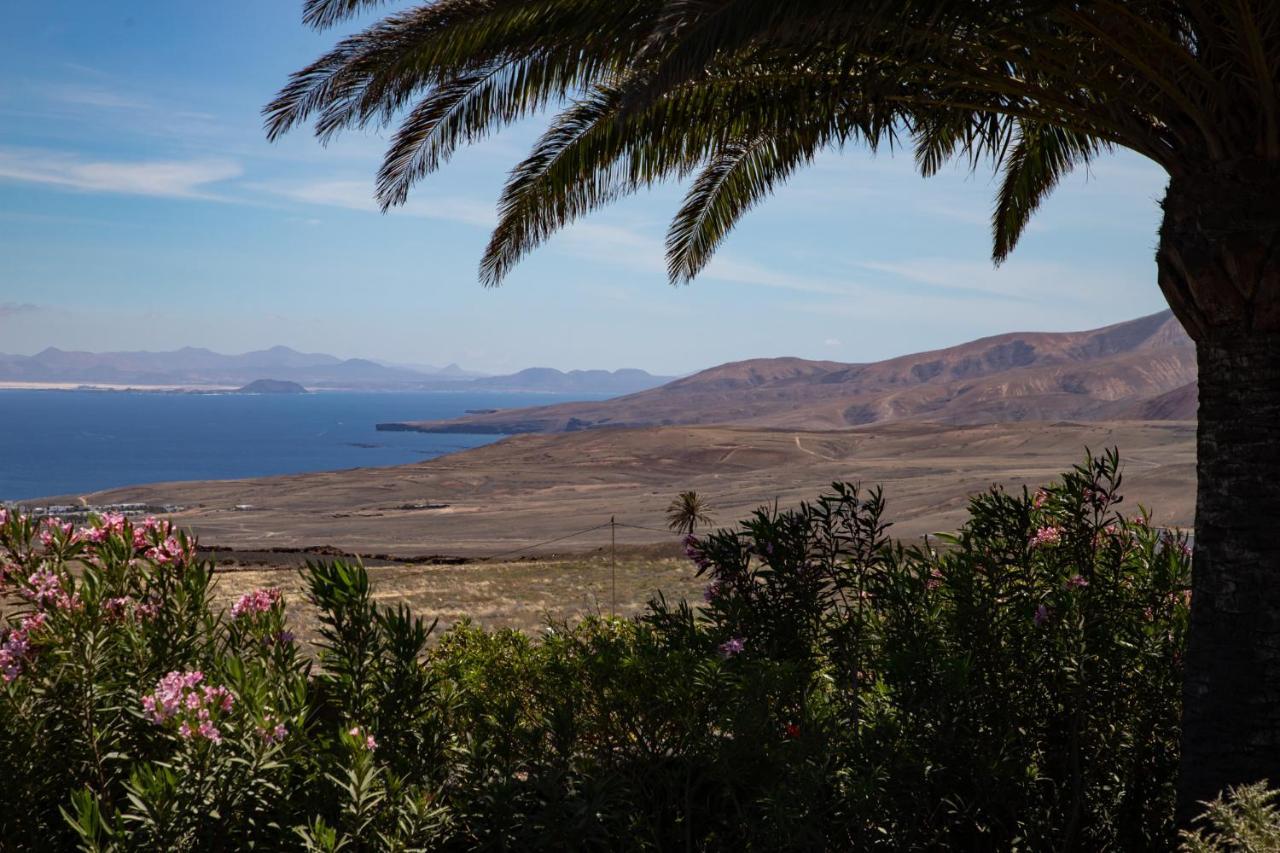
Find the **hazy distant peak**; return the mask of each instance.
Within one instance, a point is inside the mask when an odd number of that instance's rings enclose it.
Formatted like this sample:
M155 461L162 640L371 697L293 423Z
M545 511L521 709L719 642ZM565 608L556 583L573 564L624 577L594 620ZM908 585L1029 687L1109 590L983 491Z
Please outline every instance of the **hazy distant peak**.
M551 367L530 367L509 375L485 377L471 381L471 386L499 390L515 390L565 393L625 395L657 387L669 381L671 377L655 376L639 369L624 369L612 371L601 369L577 369L566 372Z

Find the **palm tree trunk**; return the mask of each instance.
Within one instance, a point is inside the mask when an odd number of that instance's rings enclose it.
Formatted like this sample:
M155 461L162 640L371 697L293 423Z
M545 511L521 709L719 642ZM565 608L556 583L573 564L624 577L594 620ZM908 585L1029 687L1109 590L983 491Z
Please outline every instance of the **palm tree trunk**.
M1225 787L1265 779L1280 786L1280 201L1280 182L1269 163L1227 163L1193 178L1174 178L1167 192L1157 260L1162 291L1197 346L1199 394L1197 450L1197 492L1190 632L1185 660L1182 743L1177 816L1183 827L1203 809L1197 803L1215 798Z
M1211 799L1227 786L1264 779L1280 785L1280 334L1262 333L1221 340L1202 340L1197 344L1200 382L1196 515L1191 623L1185 665L1181 776L1179 798L1183 824L1199 810L1196 802Z

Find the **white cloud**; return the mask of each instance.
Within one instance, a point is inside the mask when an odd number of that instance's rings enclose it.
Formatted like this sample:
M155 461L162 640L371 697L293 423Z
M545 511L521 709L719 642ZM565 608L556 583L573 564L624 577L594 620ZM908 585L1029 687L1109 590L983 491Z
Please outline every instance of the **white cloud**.
M89 192L100 192L176 198L211 199L216 198L208 190L209 185L239 176L243 170L238 163L224 159L129 161L90 160L78 155L35 149L0 149L0 180L42 184Z
M380 209L375 199L371 181L333 179L289 182L275 182L254 184L249 187L302 204L336 207L378 213ZM407 215L458 222L484 228L492 228L496 221L493 204L462 196L428 196L418 195L402 206L391 210Z

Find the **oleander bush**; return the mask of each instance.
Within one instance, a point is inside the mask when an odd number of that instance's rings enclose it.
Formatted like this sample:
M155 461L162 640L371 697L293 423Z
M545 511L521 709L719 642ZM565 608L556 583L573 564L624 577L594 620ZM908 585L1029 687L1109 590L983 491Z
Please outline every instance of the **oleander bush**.
M1280 810L1275 803L1280 792L1268 789L1264 781L1228 789L1213 802L1205 804L1206 808L1195 828L1182 832L1183 850L1187 853L1256 853L1280 850Z
M1185 541L1120 512L1118 457L1111 453L1088 461L1036 493L993 490L973 498L961 532L910 548L887 537L881 495L845 484L794 510L762 510L737 527L685 541L708 585L703 603L654 601L640 617L550 624L541 638L461 624L431 640L435 626L406 610L375 605L365 569L342 561L307 565L307 598L324 625L314 648L301 648L290 632L279 590L250 592L224 613L209 605L214 569L196 557L194 542L165 522L104 515L85 528L8 513L0 517L0 592L5 598L0 654L0 849L377 850L1169 849L1177 843L1172 820L1182 651L1187 621L1189 557Z

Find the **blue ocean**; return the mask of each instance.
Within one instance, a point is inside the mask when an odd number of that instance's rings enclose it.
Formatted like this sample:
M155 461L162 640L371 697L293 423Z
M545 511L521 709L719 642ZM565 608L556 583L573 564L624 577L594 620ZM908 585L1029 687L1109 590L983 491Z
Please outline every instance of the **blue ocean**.
M409 463L488 443L501 436L375 431L378 422L458 417L470 409L508 408L568 401L564 395L486 392L375 393L361 392L320 392L302 395L178 394L142 392L0 390L0 501L83 492L151 482L235 478Z

